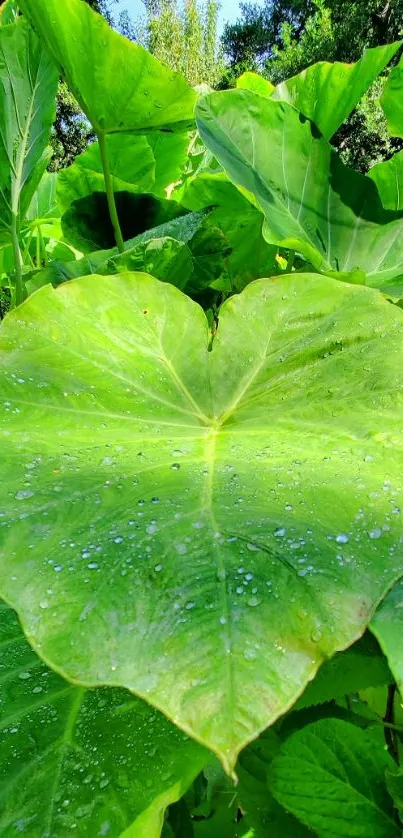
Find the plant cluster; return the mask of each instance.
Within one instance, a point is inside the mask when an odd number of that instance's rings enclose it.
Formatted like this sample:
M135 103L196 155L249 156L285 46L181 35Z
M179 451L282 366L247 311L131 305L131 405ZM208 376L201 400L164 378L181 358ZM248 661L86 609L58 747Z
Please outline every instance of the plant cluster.
M0 835L61 838L71 834L117 838L358 838L399 838L403 829L403 655L401 639L403 624L403 152L364 175L346 166L329 141L399 50L400 42L369 49L355 64L319 63L275 86L254 72L241 75L234 90L202 93L140 46L118 34L82 0L18 0L7 0L0 17L0 460ZM91 125L95 140L66 170L51 173L49 144L60 74ZM391 136L403 137L403 64L393 68L381 100Z

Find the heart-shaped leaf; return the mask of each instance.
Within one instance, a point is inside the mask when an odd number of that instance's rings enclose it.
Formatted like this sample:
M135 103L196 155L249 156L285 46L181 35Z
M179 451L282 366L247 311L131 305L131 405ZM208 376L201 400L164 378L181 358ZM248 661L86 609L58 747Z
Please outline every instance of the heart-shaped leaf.
M25 833L35 838L50 834L54 838L63 838L74 831L84 838L92 838L97 835L119 836L130 826L136 838L159 838L165 806L179 799L208 760L208 753L182 734L162 716L126 691L117 689L88 690L73 686L48 669L29 647L13 611L0 604L1 628L0 696L2 709L0 728L0 833L11 838Z
M264 234L267 240L299 251L319 270L337 272L344 279L358 269L366 274L368 285L387 290L388 284L403 272L403 214L384 210L375 185L369 178L345 167L328 142L319 135L315 127L288 104L263 98L244 89L211 94L200 100L196 109L198 125L203 138L235 184L243 189L253 202L257 202L265 216Z
M29 640L45 660L78 683L124 685L160 709L186 731L217 753L229 770L242 747L293 704L324 658L352 643L363 632L381 598L402 571L402 525L398 511L402 506L402 312L371 290L309 275L257 281L223 305L213 347L204 312L180 291L142 274L90 277L39 291L4 321L0 331L1 353L0 396L2 436L0 591L21 616Z
M21 9L50 53L80 105L97 132L106 134L127 131L143 133L166 128L177 130L192 125L196 94L181 75L164 66L142 47L128 40L110 28L104 18L95 12L82 0L65 0L61 6L59 0L19 0Z

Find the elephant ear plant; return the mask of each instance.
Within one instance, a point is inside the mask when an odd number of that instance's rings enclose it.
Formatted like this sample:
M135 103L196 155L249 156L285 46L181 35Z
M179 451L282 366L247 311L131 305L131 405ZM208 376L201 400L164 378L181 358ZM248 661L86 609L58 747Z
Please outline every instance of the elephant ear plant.
M403 212L392 186L398 159L364 177L342 166L329 140L367 88L397 52L399 43L369 51L355 65L321 64L276 88L254 74L244 74L235 90L201 96L141 48L118 35L81 0L20 0L21 17L0 27L2 94L14 102L9 115L2 111L2 136L8 143L1 170L3 269L13 289L12 307L0 329L0 836L147 838L310 838L397 838L402 834L403 776L401 767L403 658L400 634L403 610L403 318L401 300ZM97 133L97 141L59 176L44 173L58 76L62 74ZM34 78L28 46L42 69ZM24 42L21 54L4 46ZM321 94L331 90L332 108Z

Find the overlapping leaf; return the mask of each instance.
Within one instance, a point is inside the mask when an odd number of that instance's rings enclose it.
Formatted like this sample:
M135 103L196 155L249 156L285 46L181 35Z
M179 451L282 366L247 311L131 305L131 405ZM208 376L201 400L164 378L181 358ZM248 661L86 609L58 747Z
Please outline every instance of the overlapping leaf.
M175 73L160 63L142 47L129 41L110 28L102 16L98 15L82 0L65 0L61 6L58 0L20 0L20 7L49 51L84 112L98 133L114 133L128 131L143 133L147 131L167 128L177 130L193 124L193 110L196 94L179 73Z
M393 136L403 137L403 56L398 64L393 68L385 87L381 101L384 112L387 119L387 124L389 132Z
M185 737L159 714L124 690L88 690L73 686L48 669L31 650L11 609L0 605L1 624L0 641L1 654L0 675L1 718L0 730L0 834L13 838L25 832L33 838L41 838L46 834L61 838L74 831L85 838L104 834L116 838L129 826L136 838L159 838L165 807L182 796L208 758L208 753Z
M30 640L45 659L78 682L126 686L164 712L182 728L217 752L228 769L241 748L294 702L323 659L349 644L363 632L377 604L402 569L401 524L396 509L402 505L402 313L373 291L309 275L259 281L223 305L213 349L203 310L174 288L141 274L85 279L38 291L1 328L1 458L3 465L0 591L19 612Z
M203 138L233 181L254 203L258 203L265 216L264 234L267 240L300 251L318 270L336 272L343 278L364 281L366 273L368 284L388 292L403 269L403 214L384 210L375 185L372 180L345 167L329 144L317 131L313 125L288 104L265 99L243 89L213 94L202 99L197 105L197 120Z

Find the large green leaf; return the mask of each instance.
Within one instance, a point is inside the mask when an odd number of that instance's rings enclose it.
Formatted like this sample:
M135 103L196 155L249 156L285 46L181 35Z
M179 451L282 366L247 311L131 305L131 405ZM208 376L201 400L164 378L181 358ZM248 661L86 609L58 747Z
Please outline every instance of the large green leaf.
M54 118L57 83L57 71L45 50L25 21L21 19L16 23L0 27L0 240L6 241L10 238L13 221L18 225L23 220L49 159L48 143L50 130Z
M172 130L189 126L193 121L193 110L196 94L181 75L172 71L158 61L142 47L129 41L111 29L103 17L97 14L82 0L65 0L61 6L59 0L20 0L19 5L52 55L54 60L85 113L98 133L115 133L125 131L143 132L167 128Z
M372 620L370 626L371 630L377 638L388 660L389 664L400 690L403 691L403 654L402 643L403 621L403 580L396 583L379 607Z
M126 686L161 710L187 732L219 754L225 766L232 769L239 749L293 704L324 658L351 644L363 632L381 598L402 571L401 525L395 508L402 505L402 312L372 290L306 274L256 282L221 307L218 331L213 342L202 309L179 291L142 274L80 279L40 290L2 323L0 391L2 437L0 591L21 616L28 638L44 659L77 682Z
M310 66L297 75L277 85L272 95L272 99L289 102L317 125L324 137L329 140L350 114L364 94L400 48L402 41L365 50L360 60L353 64L338 62L320 62Z
M0 834L12 838L26 832L32 838L41 838L45 835L62 838L74 831L85 838L97 835L119 836L130 825L134 838L159 838L165 807L180 797L203 767L208 757L207 752L183 735L162 716L126 691L115 689L86 690L67 683L47 668L31 650L11 609L0 605L1 624L0 635L1 660L0 673L1 722L0 730ZM154 828L145 831L142 826L143 820L152 816Z
M165 197L167 192L171 190L173 185L181 179L188 162L189 133L181 133L155 132L147 135L147 141L153 153L155 160L154 182L152 188L153 193L157 195L161 195Z
M60 214L56 194L58 182L58 175L54 173L45 172L34 194L26 214L26 222L31 226L36 226L40 224L46 224L55 219L59 218Z
M197 120L203 138L236 185L242 188L254 203L259 205L265 216L264 234L267 240L299 251L318 269L324 272L340 272L342 276L358 270L366 273L368 284L386 290L403 271L403 213L394 213L384 210L375 185L369 178L345 167L327 141L319 135L313 125L288 104L265 99L244 89L213 94L202 99L197 106Z
M384 112L387 119L387 126L390 133L393 136L403 137L403 57L401 57L399 64L393 68L391 73L385 86L381 101Z
M385 781L385 770L393 767L393 760L384 750L382 739L372 733L366 733L353 725L338 719L323 719L293 734L283 746L280 756L275 759L269 778L269 785L279 802L322 838L399 838L401 832L395 820L392 801L387 792Z
M155 181L155 158L151 148L144 136L133 135L114 135L106 137L106 147L114 191L151 192ZM68 210L72 203L94 192L105 192L102 162L98 143L92 143L84 153L78 156L72 165L59 173L57 188L57 198L62 213Z

